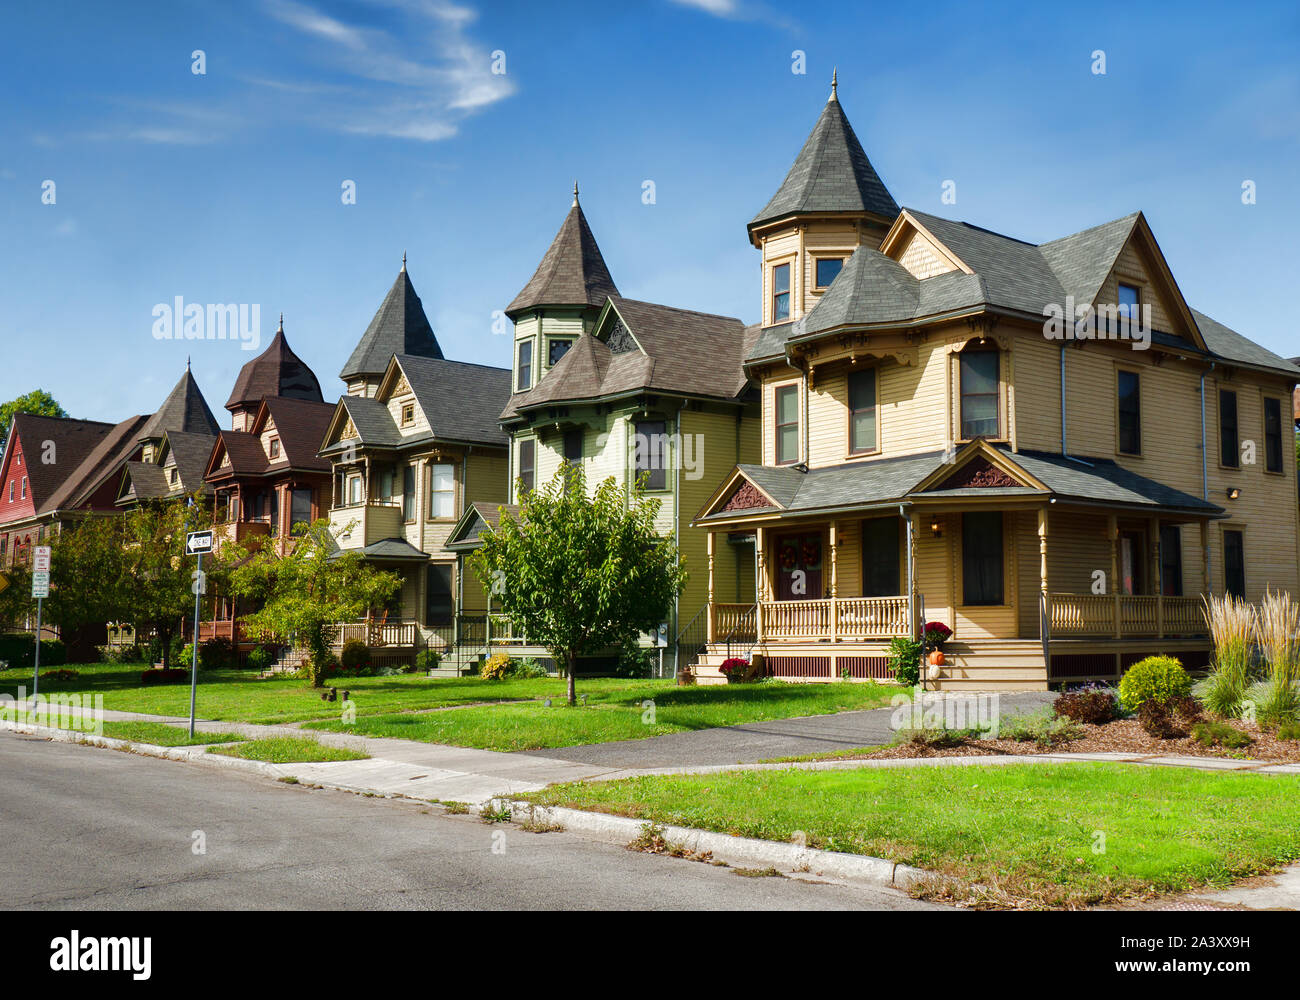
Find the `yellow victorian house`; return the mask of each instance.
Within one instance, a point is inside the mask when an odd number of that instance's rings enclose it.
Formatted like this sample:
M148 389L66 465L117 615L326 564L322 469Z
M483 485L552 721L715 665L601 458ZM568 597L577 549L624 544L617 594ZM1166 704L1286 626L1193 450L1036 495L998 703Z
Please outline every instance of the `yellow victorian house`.
M749 225L749 240L761 251L762 328L745 357L745 371L761 388L761 463L736 465L694 520L715 553L724 541L753 537L758 557L753 601L710 590L710 650L698 670L702 680L721 680L716 667L727 655L762 654L768 675L809 680L890 676L885 651L894 636L919 636L924 622L938 620L953 630L938 688L1042 689L1057 682L1115 678L1139 657L1172 652L1193 668L1207 664L1209 649L1200 596L1225 591L1256 600L1270 587L1297 591L1297 475L1290 433L1290 400L1300 369L1189 306L1141 212L1041 245L896 205L865 154L834 91L779 191Z

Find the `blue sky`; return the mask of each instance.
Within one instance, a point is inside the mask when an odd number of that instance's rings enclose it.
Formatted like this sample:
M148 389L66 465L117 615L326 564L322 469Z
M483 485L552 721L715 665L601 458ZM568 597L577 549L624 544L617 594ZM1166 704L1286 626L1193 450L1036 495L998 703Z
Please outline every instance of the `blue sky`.
M283 309L289 342L315 368L329 399L343 389L336 376L408 253L410 273L448 358L508 365L508 338L492 333L492 316L525 284L568 209L573 180L614 277L624 295L755 320L758 310L758 253L746 243L745 223L776 189L825 102L832 66L839 66L840 100L875 166L899 202L1039 243L1142 208L1190 303L1286 357L1300 353L1292 302L1300 211L1300 10L1294 4L1216 5L996 5L762 4L754 0L649 0L603 4L426 0L236 0L223 2L12 4L0 42L0 333L6 348L0 400L43 386L75 416L111 420L155 409L192 354L195 374L218 418L239 366L252 356L231 342L158 342L151 334L155 303L259 303L264 343ZM342 181L356 181L356 205L341 204ZM940 203L943 181L956 181L957 204ZM1241 204L1242 181L1256 182L1257 204ZM791 73L793 51L806 52L806 75ZM642 181L655 181L656 204L642 204ZM1095 49L1106 52L1106 75L1091 72ZM55 205L42 204L43 181L55 181ZM193 50L205 52L206 74L192 73ZM493 51L505 52L505 74L492 73Z

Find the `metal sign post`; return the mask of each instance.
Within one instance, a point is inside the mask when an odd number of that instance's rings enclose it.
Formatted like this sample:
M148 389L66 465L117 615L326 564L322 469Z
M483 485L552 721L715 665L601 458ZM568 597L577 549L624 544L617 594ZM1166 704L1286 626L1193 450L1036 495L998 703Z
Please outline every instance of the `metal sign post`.
M206 579L202 569L202 557L204 552L211 552L213 545L213 531L189 532L186 541L186 553L197 555L197 564L192 587L195 598L194 626L192 637L191 692L189 726L189 736L192 741L195 735L196 696L201 600L206 591Z
M34 655L33 700L37 696L39 688L39 675L42 625L43 599L48 597L51 559L51 548L47 546L38 546L33 549L32 595L37 601L37 621L35 634Z

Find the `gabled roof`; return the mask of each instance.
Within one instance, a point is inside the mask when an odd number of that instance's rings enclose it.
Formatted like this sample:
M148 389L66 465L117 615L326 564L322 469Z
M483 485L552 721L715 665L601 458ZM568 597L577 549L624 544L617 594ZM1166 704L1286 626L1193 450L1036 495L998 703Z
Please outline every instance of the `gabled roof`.
M321 403L323 398L318 380L312 371L289 347L283 331L283 316L280 325L268 348L242 367L226 405L228 410L259 402L267 396L305 400Z
M37 513L49 513L64 509L76 508L87 502L104 483L118 475L126 462L134 459L140 452L139 442L144 436L143 432L150 418L144 415L138 415L126 419L111 428L52 493L47 501L37 509Z
M1039 252L1051 267L1065 293L1073 296L1077 302L1092 302L1112 269L1119 254L1132 234L1140 214L1135 212L1128 215L1040 245Z
M385 372L390 358L396 354L442 359L443 354L419 298L410 282L404 258L401 270L375 315L340 373L340 378L345 381L362 375L379 376Z
M746 327L740 319L610 296L592 334L581 335L560 361L530 391L513 395L501 418L513 417L517 412L541 405L591 400L645 391L732 400L742 393L748 381L743 369L743 352L747 337Z
M1223 359L1275 370L1300 379L1300 359L1285 359L1218 322L1200 311L1191 309L1198 327L1210 351Z
M1057 454L1024 450L1014 453L1007 447L976 440L953 455L936 452L865 461L803 471L791 466L741 465L705 507L696 520L732 520L761 514L811 514L829 510L879 507L899 503L942 502L957 498L1005 499L1048 497L1077 502L1213 516L1224 513L1221 507L1138 474L1106 458L1071 459ZM972 462L984 463L1009 473L1008 480L995 486L952 486L954 474ZM722 510L743 479L758 489L766 504L733 511Z
M119 506L126 506L147 499L157 499L169 496L172 492L167 476L162 467L151 462L129 461L124 465L116 502Z
M833 84L832 93L818 120L777 192L749 224L751 234L756 227L786 216L808 213L869 213L892 220L900 209L871 164L841 107Z
M504 312L512 318L527 310L542 306L603 306L606 297L619 294L578 201L575 184L574 202L561 227L530 280L516 296Z
M326 433L331 435L335 426L345 419L350 421L356 432L356 437L339 438L338 444L348 441L371 447L395 447L401 443L402 436L386 404L375 398L348 395L340 398ZM344 432L341 425L338 434Z
M495 528L499 525L502 514L517 518L520 509L518 505L478 502L472 502L466 509L448 537L443 549L454 552L471 551L479 547L481 535L487 527Z
M498 415L510 396L511 372L507 369L424 357L398 356L393 360L405 375L434 438L460 442L488 444L503 447L508 444L508 438L499 426Z
M158 463L159 469L174 463L180 481L174 493L191 493L203 491L206 487L203 479L207 463L217 436L180 432L169 432L164 440Z
M274 472L282 467L311 471L330 471L330 461L318 456L317 452L335 409L333 405L320 401L275 397L268 397L263 402L250 428L252 434L259 437L265 429L268 419L272 421L281 444L281 454L278 460L268 460L267 471Z
M259 437L246 431L222 430L212 450L206 467L205 480L209 481L230 476L260 476L266 471L268 460ZM229 468L224 467L225 459L229 459Z
M113 429L112 425L102 422L17 413L12 419L0 473L5 475L16 451L11 445L16 441L21 442L24 459L23 467L28 479L28 487L34 510L39 512L52 495L63 485L83 461L105 438ZM52 443L54 461L48 462L42 460L47 441Z
M169 431L216 434L219 428L187 364L186 371L160 407L150 419L140 434L140 440L159 440Z

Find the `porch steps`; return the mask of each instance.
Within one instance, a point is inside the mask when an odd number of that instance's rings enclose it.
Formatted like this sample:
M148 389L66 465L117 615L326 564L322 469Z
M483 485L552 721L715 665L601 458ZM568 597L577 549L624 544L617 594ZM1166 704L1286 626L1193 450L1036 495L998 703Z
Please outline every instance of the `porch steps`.
M1047 671L1040 640L1034 639L1023 640L1007 639L978 639L963 641L949 641L944 648L945 660L940 677L928 685L940 691L992 691L1003 692L1048 690Z

